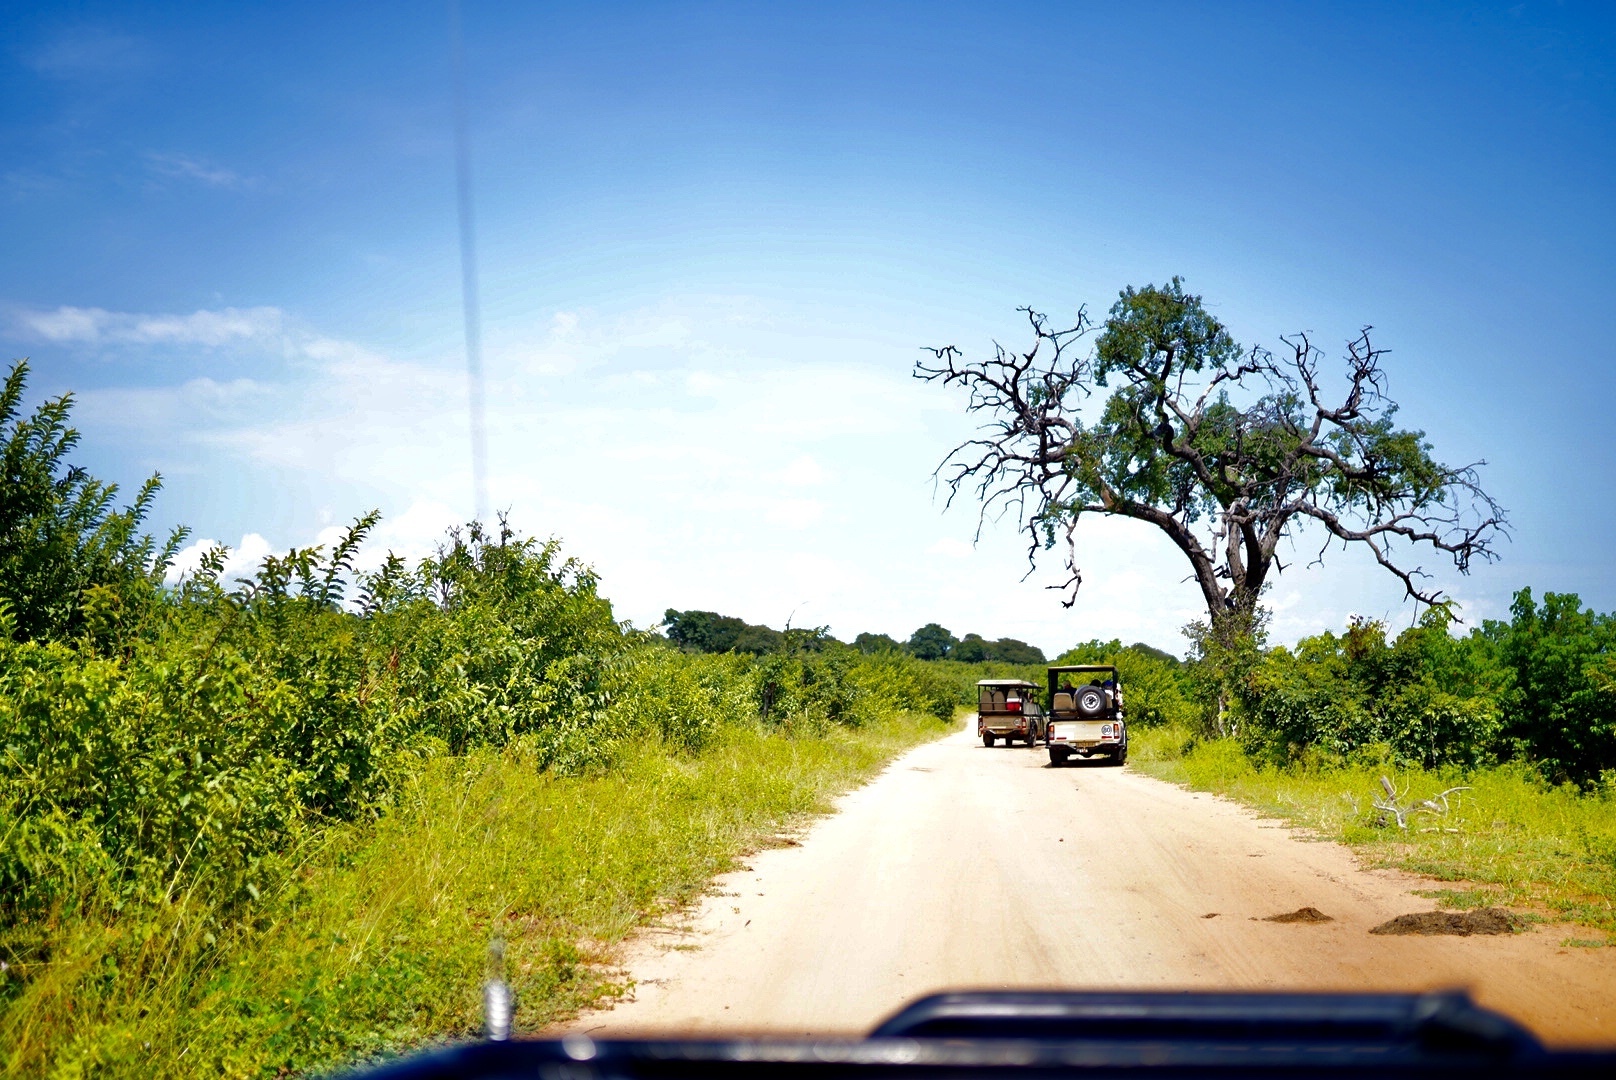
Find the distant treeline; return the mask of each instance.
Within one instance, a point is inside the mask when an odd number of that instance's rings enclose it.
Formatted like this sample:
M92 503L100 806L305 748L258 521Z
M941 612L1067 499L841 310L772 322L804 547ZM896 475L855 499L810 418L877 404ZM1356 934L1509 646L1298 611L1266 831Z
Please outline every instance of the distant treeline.
M733 652L760 655L779 652L812 651L848 645L829 635L827 628L777 630L711 611L667 609L662 623L667 639L690 651L709 653ZM859 633L850 644L863 654L904 653L922 660L950 659L968 663L995 662L1018 664L1044 664L1046 655L1037 647L1012 637L988 640L972 632L959 639L937 623L929 623L915 631L905 643L883 633Z
M1203 735L1235 737L1256 758L1274 765L1388 761L1423 767L1473 769L1507 761L1530 767L1548 781L1616 792L1616 615L1597 613L1573 595L1519 590L1508 621L1486 620L1460 637L1443 610L1429 610L1414 626L1395 634L1377 620L1355 620L1343 631L1325 632L1288 646L1266 646L1259 638L1235 655L1207 655L1194 639L1187 660L1143 643L1088 641L1062 653L1058 663L1116 663L1128 690L1130 712L1137 723L1174 725ZM822 629L777 631L710 612L667 612L666 636L689 652L893 654L929 661L951 670L962 688L979 677L1017 676L1042 681L1043 652L1014 638L989 641L973 633L959 639L935 622L919 628L904 643L884 634L862 633L850 643L839 643Z

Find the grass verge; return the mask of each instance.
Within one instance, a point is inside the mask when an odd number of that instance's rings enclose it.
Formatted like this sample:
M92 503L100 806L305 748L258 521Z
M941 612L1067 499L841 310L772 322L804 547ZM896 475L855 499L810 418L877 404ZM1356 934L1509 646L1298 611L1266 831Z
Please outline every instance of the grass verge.
M1196 740L1178 728L1154 728L1133 732L1129 763L1148 775L1228 797L1326 838L1353 845L1370 865L1398 868L1431 877L1441 884L1421 894L1457 910L1504 904L1609 933L1616 932L1616 801L1609 793L1586 794L1570 786L1551 787L1526 768L1504 766L1468 771L1425 771L1372 763L1277 767L1255 764L1234 740ZM1448 796L1449 812L1412 814L1406 830L1383 818L1372 802L1383 796L1381 776L1390 778L1406 806L1460 785L1469 789ZM1580 946L1614 944L1612 938L1579 939Z
M473 1032L480 1022L480 991L493 938L506 942L505 972L517 996L516 1028L532 1030L621 991L600 973L625 933L695 899L713 877L805 815L824 811L833 796L867 779L898 752L950 730L933 718L904 714L859 728L790 735L739 727L698 757L652 752L599 776L570 778L540 772L520 757L489 751L434 762L402 789L388 815L365 827L331 833L278 894L264 896L257 920L223 940L211 940L195 917L133 927L111 918L51 928L58 941L48 976L35 979L0 1015L0 1062L23 1075L260 1076L319 1070ZM144 934L138 976L107 966L120 936Z

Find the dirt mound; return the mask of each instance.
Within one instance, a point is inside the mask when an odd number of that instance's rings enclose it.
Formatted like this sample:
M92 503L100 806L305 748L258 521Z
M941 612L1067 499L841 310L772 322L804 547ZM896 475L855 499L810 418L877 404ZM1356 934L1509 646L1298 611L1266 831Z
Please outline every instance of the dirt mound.
M1467 936L1476 934L1495 935L1515 932L1524 925L1524 920L1508 911L1493 906L1465 912L1450 912L1432 911L1401 915L1371 929L1368 933L1380 935L1450 935Z
M1267 916L1262 920L1279 923L1320 923L1334 921L1332 917L1311 906L1304 906L1295 911Z

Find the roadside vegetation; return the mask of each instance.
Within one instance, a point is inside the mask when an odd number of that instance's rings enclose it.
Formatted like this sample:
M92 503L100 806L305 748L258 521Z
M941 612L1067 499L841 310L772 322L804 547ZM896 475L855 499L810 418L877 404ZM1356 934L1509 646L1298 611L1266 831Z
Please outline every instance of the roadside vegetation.
M1540 771L1525 763L1434 769L1378 757L1379 747L1340 760L1314 759L1283 766L1247 753L1236 738L1201 738L1184 728L1143 729L1134 734L1130 765L1147 774L1240 801L1263 813L1356 847L1371 865L1402 869L1437 879L1425 894L1445 908L1464 909L1501 905L1552 920L1577 923L1602 933L1570 935L1567 943L1590 948L1616 943L1616 884L1616 805L1607 789L1584 790L1548 782ZM1377 809L1376 804L1395 803L1405 811L1406 828L1398 825L1395 813Z
M482 991L496 942L505 950L501 971L516 995L516 1030L531 1031L624 989L608 973L614 947L629 930L673 913L750 852L882 767L894 753L943 730L934 719L913 713L876 721L868 727L793 734L733 724L699 756L652 748L611 769L571 776L541 769L523 753L487 748L432 760L402 783L375 819L329 826L285 854L283 869L246 910L221 908L192 895L164 904L63 914L42 927L51 934L51 962L16 974L3 1034L8 1068L27 1075L258 1076L315 1069L478 1032Z
M257 1075L305 1070L473 1031L491 944L502 940L521 1025L538 1024L613 991L599 964L628 930L690 901L712 876L880 767L899 749L943 732L960 696L949 676L903 653L873 655L788 639L767 655L692 653L618 622L588 566L502 522L449 532L433 557L411 564L390 555L370 572L357 571L375 514L359 517L337 544L269 557L246 578L224 581L222 548L176 584L164 584L184 532L159 543L139 531L159 489L156 477L122 510L115 490L72 466L68 398L22 414L25 365L15 365L0 398L0 1002L0 1066L19 1075Z
M1284 647L1254 650L1233 674L1210 678L1185 665L1186 691L1203 686L1199 721L1176 720L1137 732L1131 762L1144 772L1230 797L1363 850L1372 861L1457 883L1431 892L1444 905L1462 908L1504 903L1613 933L1616 926L1616 619L1585 609L1574 595L1517 593L1510 621L1488 621L1463 636L1453 634L1446 612L1432 609L1420 624L1390 639L1383 625L1367 620ZM1205 687L1232 685L1234 698L1221 704ZM1605 944L1604 936L1577 940L1579 944Z

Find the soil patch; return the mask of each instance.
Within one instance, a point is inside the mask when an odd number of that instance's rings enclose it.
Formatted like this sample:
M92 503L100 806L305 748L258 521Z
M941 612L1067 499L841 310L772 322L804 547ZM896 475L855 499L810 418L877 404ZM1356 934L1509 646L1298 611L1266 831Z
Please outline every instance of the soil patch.
M1262 920L1279 923L1321 923L1334 921L1332 917L1311 906L1304 906L1294 911L1269 916Z
M1449 935L1466 936L1478 934L1493 935L1512 933L1524 927L1524 920L1502 908L1488 907L1465 912L1423 912L1401 915L1371 929L1368 933L1380 935Z

